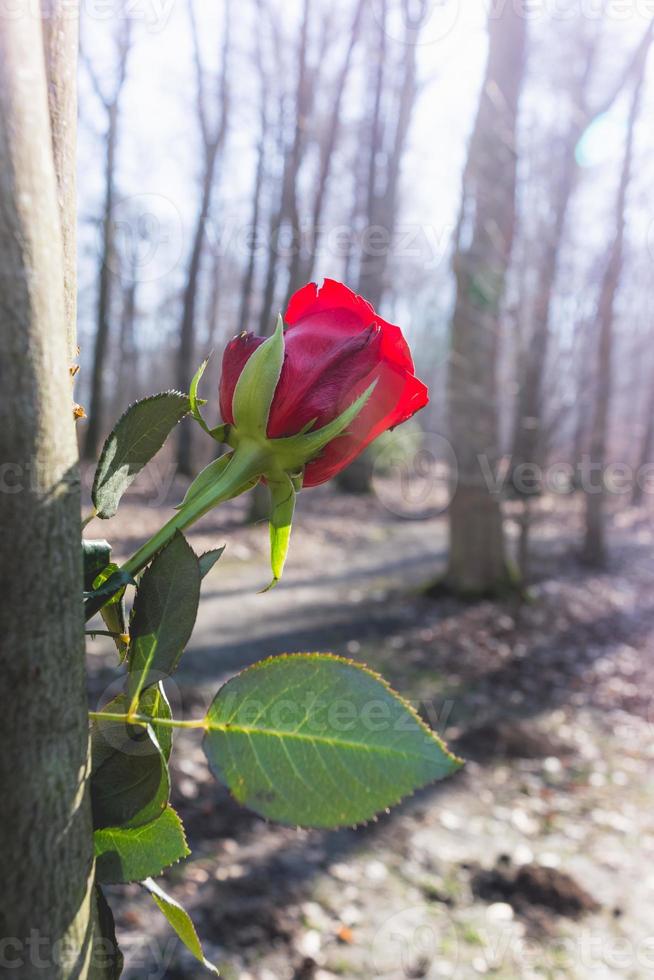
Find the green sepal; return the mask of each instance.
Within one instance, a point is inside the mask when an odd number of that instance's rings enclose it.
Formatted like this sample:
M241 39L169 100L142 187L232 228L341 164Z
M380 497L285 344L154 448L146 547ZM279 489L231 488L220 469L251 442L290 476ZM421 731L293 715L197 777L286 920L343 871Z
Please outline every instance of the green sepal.
M108 827L94 832L94 845L96 860L96 880L103 884L113 884L138 882L159 874L165 869L190 854L181 820L173 808L168 806L157 819L139 828Z
M175 509L180 510L187 506L197 499L211 487L216 485L223 477L234 456L234 452L228 452L208 464L196 477L190 485L182 501ZM226 496L221 497L221 502L231 499L252 488L259 480L258 476L240 485L234 485L233 489L229 489Z
M206 404L206 400L198 398L198 388L211 356L211 354L202 362L192 380L189 392L189 400L191 408L191 413L196 422L213 438L218 442L222 443L226 442L228 427L226 424L221 424L215 427L209 427L204 418L201 411L201 406Z
M344 434L347 429L362 411L377 385L375 380L353 403L338 416L320 429L313 431L303 432L298 435L276 439L270 441L276 459L281 467L288 471L298 470L319 454L322 449L339 436Z
M288 552L295 506L296 492L290 475L284 474L278 479L268 481L271 497L270 537L272 580L264 591L267 591L274 587L281 578Z
M280 314L274 334L261 344L248 359L240 375L233 394L232 407L235 427L239 434L256 438L265 437L272 402L281 373L284 359L284 324Z
M150 893L155 903L163 914L174 931L192 955L207 969L216 975L220 975L218 969L205 958L199 938L193 922L183 906L161 889L151 877L141 882L142 887Z

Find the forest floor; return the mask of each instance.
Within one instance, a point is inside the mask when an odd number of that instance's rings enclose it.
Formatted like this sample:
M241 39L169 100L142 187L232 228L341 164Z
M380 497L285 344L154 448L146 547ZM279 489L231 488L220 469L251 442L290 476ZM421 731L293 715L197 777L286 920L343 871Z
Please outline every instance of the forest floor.
M171 695L187 715L200 715L224 679L261 656L303 650L329 650L365 662L383 674L468 762L460 774L417 795L364 829L331 832L303 831L273 826L237 806L209 774L199 741L191 732L178 735L173 758L175 803L186 825L193 856L165 874L165 887L191 911L208 956L229 980L401 980L405 978L642 978L654 976L654 738L654 556L652 522L642 513L619 511L612 522L610 571L590 574L574 557L580 522L577 502L542 505L533 537L533 578L528 601L464 604L451 599L428 600L420 588L443 568L446 527L442 513L403 521L379 503L320 489L301 496L285 578L277 589L260 596L268 574L267 528L242 526L244 503L237 500L202 522L189 536L197 551L228 541L228 551L206 580L197 629ZM209 975L184 951L139 886L109 888L129 980L188 980ZM89 536L106 534L124 556L168 515L166 506L153 507L139 491L128 496L117 519L89 527ZM97 704L118 677L105 639L92 643L91 700Z

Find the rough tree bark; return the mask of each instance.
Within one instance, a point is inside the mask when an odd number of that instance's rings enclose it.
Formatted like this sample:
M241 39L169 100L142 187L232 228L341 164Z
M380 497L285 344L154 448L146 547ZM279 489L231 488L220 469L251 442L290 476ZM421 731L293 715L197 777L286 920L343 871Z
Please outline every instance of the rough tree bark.
M458 480L449 510L450 550L445 585L455 592L468 595L493 594L507 588L511 580L506 557L500 500L487 486L488 471L494 473L498 456L497 387L496 376L499 321L515 227L516 161L516 134L519 100L524 74L526 43L526 14L518 4L505 7L501 17L489 17L489 56L463 181L462 201L454 263L457 292L451 330L451 349L448 374L448 407L451 439L458 465Z
M120 26L116 41L118 57L116 82L111 96L106 97L89 59L86 65L97 96L104 107L107 118L107 130L105 140L105 179L98 289L96 329L93 356L88 422L84 441L83 454L86 459L93 460L97 457L103 432L105 401L105 375L110 333L111 280L114 257L114 236L115 175L118 138L120 96L126 79L127 62L131 44L130 19L126 16Z
M6 532L0 538L0 615L2 694L0 698L0 731L2 736L0 814L3 881L0 922L4 956L19 980L67 980L90 977L93 934L92 895L93 848L89 799L86 790L88 747L84 659L79 482L69 366L72 302L65 302L64 257L50 129L41 21L36 15L4 18L0 30L0 386L0 458L3 462L2 525ZM49 36L50 85L57 107L65 102L75 67L64 58L58 69L52 53L57 38ZM59 161L73 159L69 146L60 153ZM59 185L71 186L62 168ZM65 289L74 289L69 266ZM64 139L74 141L74 124Z
M582 556L585 562L593 567L600 568L605 565L607 557L605 522L606 489L604 479L607 457L608 426L612 389L612 359L615 306L624 260L625 218L627 196L632 174L635 133L642 97L647 59L652 36L650 31L649 42L640 52L635 71L634 85L628 119L624 153L615 210L615 228L600 289L598 305L599 338L596 359L595 391L591 425L589 454L590 460L588 485L585 492L586 510L585 534Z
M218 106L218 117L213 126L209 120L209 107L197 29L192 4L189 8L194 45L197 85L198 113L204 156L200 201L196 219L184 290L177 359L177 383L179 390L186 391L194 372L195 325L197 297L206 232L215 182L216 169L227 138L230 103L229 70L230 32L231 23L229 3L225 8L225 19L222 50L222 62L217 94ZM179 472L188 476L193 475L192 449L193 426L189 423L180 425L177 449L177 464Z

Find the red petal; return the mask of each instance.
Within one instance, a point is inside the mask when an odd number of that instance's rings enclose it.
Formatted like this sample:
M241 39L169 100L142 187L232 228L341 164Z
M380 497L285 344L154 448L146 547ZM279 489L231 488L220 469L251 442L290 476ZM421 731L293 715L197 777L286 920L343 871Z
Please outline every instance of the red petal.
M242 333L231 340L225 349L222 362L222 370L219 391L219 397L220 409L223 422L233 424L232 401L235 387L245 364L251 355L266 338L256 336L251 333Z
M305 487L315 486L329 480L353 461L371 442L385 431L407 420L428 403L428 391L425 385L414 376L405 374L392 365L384 364L377 371L379 378L377 386L368 402L346 434L332 441L325 449L321 455L307 465L303 483ZM352 393L350 402L365 390L374 378L374 372L358 386L358 390Z
M303 325L302 329L286 332L286 357L272 407L268 427L268 437L275 438L294 434L312 420L318 429L340 414L352 401L352 390L380 363L381 333L376 327L370 327L352 337L334 339L322 329L317 330Z
M296 292L289 302L285 317L290 332L304 326L310 317L313 328L327 329L330 333L351 334L374 323L380 326L383 337L382 356L413 374L414 367L409 348L399 327L385 320L377 314L372 305L343 284L331 279L326 279L319 289L315 283L311 283Z

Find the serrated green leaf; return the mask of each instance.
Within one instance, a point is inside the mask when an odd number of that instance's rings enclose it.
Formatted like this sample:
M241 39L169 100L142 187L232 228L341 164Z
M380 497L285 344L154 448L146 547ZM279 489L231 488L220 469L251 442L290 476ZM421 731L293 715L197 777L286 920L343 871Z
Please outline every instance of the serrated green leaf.
M141 470L157 453L172 430L191 409L188 397L176 391L168 391L138 401L131 405L121 417L104 443L93 482L92 497L97 516L104 519L112 517L116 512L122 495Z
M96 900L97 920L100 938L104 941L101 950L96 943L93 952L93 980L119 980L123 969L124 959L117 942L113 913L99 885L96 884L94 891Z
M210 971L218 976L219 970L205 958L199 938L193 922L183 906L161 889L158 884L150 878L142 882L142 886L150 893L154 901L166 918L170 925L192 955Z
M144 688L173 673L176 668L194 627L199 602L201 575L197 557L181 533L176 532L170 542L157 554L139 582L130 629L129 690L131 697L136 699Z
M292 479L285 473L280 479L268 481L271 497L270 537L271 555L271 566L273 577L268 589L272 588L281 579L289 547L296 494Z
M230 788L236 800L271 820L308 827L332 828L366 821L420 787L453 773L461 764L401 697L391 690L381 677L353 662L326 654L296 654L270 659L254 665L228 682L219 692L206 715L204 749L214 774Z
M284 327L282 319L279 315L275 332L253 352L247 361L239 377L233 394L232 407L235 426L241 433L252 436L265 436L272 402L281 373L284 359Z
M151 743L145 739L143 725L101 718L94 720L91 727L92 767L94 771L108 756L108 750L123 750L125 746L129 746L129 752L140 747L141 754L152 751ZM155 719L171 720L172 712L162 682L148 688L142 693L137 706L137 713ZM164 757L167 763L171 755L174 728L167 725L157 724L157 720L153 720L150 725ZM130 708L130 698L123 691L102 707L102 711L111 714L126 715Z
M198 560L199 562L201 576L202 580L207 575L222 556L225 550L225 546L208 551L199 556Z
M170 794L170 777L166 760L150 726L141 728L141 733L131 731L125 724L101 721L92 730L92 759L91 796L94 828L117 827L139 827L156 819L165 810Z
M158 819L138 828L123 828L111 827L94 831L94 844L96 859L96 877L99 882L107 884L137 882L158 875L165 869L190 854L180 817L169 805Z

